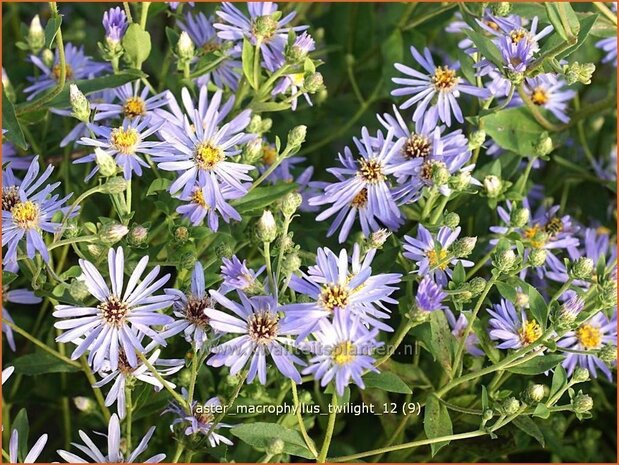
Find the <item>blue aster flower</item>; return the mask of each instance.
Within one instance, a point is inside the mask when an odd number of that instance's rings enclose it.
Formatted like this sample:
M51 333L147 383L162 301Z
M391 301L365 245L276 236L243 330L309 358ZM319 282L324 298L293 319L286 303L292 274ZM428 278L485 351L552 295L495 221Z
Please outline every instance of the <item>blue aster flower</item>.
M521 308L518 312L510 300L501 299L499 304L494 305L492 309L486 309L492 318L489 321L490 328L489 333L491 339L499 342L497 346L498 349L517 349L535 342L542 334L542 328L535 319L527 317L525 309Z
M613 36L600 40L595 44L597 48L601 49L605 54L602 59L602 63L611 63L617 68L617 39Z
M423 57L415 47L411 46L411 54L427 73L420 72L397 62L395 68L411 78L392 77L392 81L402 87L391 92L395 96L410 96L399 108L406 109L417 104L413 117L413 121L418 122L427 119L435 126L440 120L448 126L452 125L452 113L457 122L464 123L464 118L457 100L462 93L484 99L490 97L490 92L486 89L476 87L465 82L462 78L458 76L456 70L448 66L436 66L428 48L425 48Z
M147 86L140 90L140 80L133 83L127 83L119 87L113 89L113 97L114 101L96 103L94 106L98 119L120 118L119 117L131 120L137 118L143 118L151 115L153 124L158 121L153 110L162 107L168 103L168 92L163 92L149 97L150 90Z
M187 203L177 207L176 211L185 217L195 226L202 225L205 221L209 228L214 231L218 230L220 217L228 224L231 220L240 221L242 216L228 203L228 201L242 197L244 192L240 191L229 185L223 185L220 191L214 191L215 201L212 205L206 202L206 188L195 187L189 195L178 194L178 199Z
M144 353L145 349L140 341L141 333L164 346L166 341L152 328L173 323L172 317L157 312L170 306L170 297L166 294L154 295L169 279L169 274L157 279L161 267L157 266L145 277L141 279L149 260L148 256L143 257L138 263L124 287L124 272L125 262L123 248L109 249L108 261L111 291L101 274L91 262L81 259L79 263L85 278L85 282L89 292L99 303L95 306L56 305L53 316L62 320L55 323L55 327L66 331L55 340L62 343L75 342L77 346L70 358L76 359L89 350L88 361L96 372L101 370L105 361L109 360L111 370L119 369L119 351L124 351L129 366L134 368L138 366L136 351Z
M404 236L404 256L416 262L418 269L415 271L422 276L430 275L437 283L443 286L447 285L448 279L452 274L452 267L456 265L460 262L465 267L469 267L473 265L471 261L460 259L452 256L449 248L458 237L461 230L460 226L454 229L447 227L441 227L435 237L421 224L419 224L417 237Z
M454 313L449 309L445 309L445 314L449 325L452 330L452 334L459 340L461 340L469 324L465 315L462 312L456 320ZM465 343L465 348L468 353L473 356L483 356L484 352L478 347L479 343L479 337L472 331L470 331Z
M235 255L230 258L222 257L221 275L224 279L221 288L221 292L225 294L233 289L246 292L260 288L261 285L257 279L260 274L264 271L265 267L261 267L257 272L247 267L246 259L242 261Z
M266 359L269 354L279 372L297 383L301 383L301 377L295 365L305 365L303 361L291 353L285 346L291 346L295 341L288 336L297 335L302 331L302 323L297 320L290 319L272 296L258 296L249 298L239 291L240 303L234 302L217 291L210 290L211 297L224 308L232 311L235 315L211 308L203 310L210 320L211 327L225 334L239 335L228 341L213 348L212 355L206 363L213 367L228 366L232 375L238 374L249 362L247 383L251 383L257 376L261 384L266 384Z
M22 305L31 305L40 303L42 299L36 296L31 290L25 289L18 289L8 290L8 286L5 286L2 293L2 319L13 323L13 320L5 306L5 302L14 303ZM12 351L16 350L13 332L9 326L3 323L2 326L2 331L5 333L7 342Z
M539 18L536 16L531 19L530 25L527 24L528 20L517 15L513 15L506 17L491 16L485 21L477 21L479 25L491 35L499 39L503 37L508 37L513 44L517 44L522 41L526 42L530 47L531 53L537 53L540 48L539 42L543 38L549 35L553 30L553 26L549 25L538 31Z
M77 47L70 43L66 43L65 47L66 81L74 81L92 78L112 69L108 64L94 61L91 57L85 55L84 51L82 46ZM56 86L58 80L61 74L58 51L56 51L54 65L50 68L38 57L33 55L29 58L35 66L42 72L39 76L27 78L32 84L24 89L24 93L29 94L28 100L35 98L38 94Z
M371 264L377 251L373 248L362 258L359 246L355 244L350 260L346 249L342 249L338 256L328 248L320 248L317 252L316 265L308 268L307 273L301 272L301 276L293 275L288 286L296 291L309 297L311 302L289 304L284 306L287 314L302 321L306 329L304 334L311 332L320 321L330 318L337 312L350 313L358 317L362 323L386 331L394 330L381 320L390 318L390 311L385 304L397 304L396 300L389 296L396 290L402 274L392 273L372 274Z
M17 151L14 145L7 141L2 143L2 164L10 166L12 170L27 170L29 167L34 157L35 156L30 155L26 155L20 156ZM7 131L3 129L2 135Z
M186 4L190 6L190 7L194 7L195 6L195 2L164 2L167 3L172 10L176 10L177 9L179 5L184 4L182 5Z
M598 377L598 370L603 374L612 382L612 374L609 366L596 355L596 352L605 345L617 346L617 314L615 309L613 314L610 319L602 312L597 313L579 326L576 330L568 332L562 339L557 342L557 346L567 349L579 351L579 353L567 352L563 365L570 376L577 366L587 368L593 377Z
M12 430L12 431L9 443L9 463L35 463L46 444L48 439L48 435L44 434L37 440L35 444L27 453L24 457L21 457L19 449L19 433L17 429Z
M576 96L576 91L569 89L565 90L566 82L552 73L544 73L525 80L524 88L531 101L536 105L546 109L562 122L567 123L570 119L567 113L568 107L568 103Z
M431 312L447 308L441 302L447 297L447 293L443 292L443 287L438 284L436 284L430 276L425 276L419 284L415 298L416 308L422 312Z
M302 347L306 348L315 354L309 361L309 366L303 370L303 374L311 374L324 387L333 381L338 395L342 396L347 385L353 382L363 389L365 387L362 377L367 371L378 372L378 369L374 366L375 360L372 355L374 350L384 344L376 340L378 329L368 330L359 318L349 313L340 311L335 313L333 321L322 320L313 335L316 341L304 343Z
M126 15L123 9L119 7L116 7L104 12L102 23L105 30L105 36L106 40L112 43L119 43L122 39L128 27L128 23Z

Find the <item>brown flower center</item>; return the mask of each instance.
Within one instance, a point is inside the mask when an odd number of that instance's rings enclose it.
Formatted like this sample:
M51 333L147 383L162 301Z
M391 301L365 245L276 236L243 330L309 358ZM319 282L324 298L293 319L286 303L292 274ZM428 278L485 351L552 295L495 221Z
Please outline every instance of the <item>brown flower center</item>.
M266 345L276 338L278 330L278 323L279 319L278 315L268 310L264 310L253 314L248 321L248 335L255 343Z
M348 305L348 301L350 294L347 288L338 284L327 284L322 289L319 297L319 301L322 306L329 311L333 311L337 308L343 309Z
M114 295L110 295L105 302L100 303L97 307L102 313L103 318L109 325L117 327L122 326L129 311L129 307L127 303L123 301L118 297Z
M369 160L362 159L360 161L360 165L358 173L363 179L365 181L371 184L374 184L383 181L385 177L382 168L382 164L378 161L373 159Z
M426 158L430 155L432 146L429 138L423 135L417 134L412 134L407 140L403 148L403 156L408 159L421 158Z
M131 119L140 116L144 115L146 112L146 105L144 100L141 97L133 96L127 99L124 104L123 109L124 116Z
M2 187L2 209L5 211L11 212L13 208L16 204L20 202L19 191L17 186Z

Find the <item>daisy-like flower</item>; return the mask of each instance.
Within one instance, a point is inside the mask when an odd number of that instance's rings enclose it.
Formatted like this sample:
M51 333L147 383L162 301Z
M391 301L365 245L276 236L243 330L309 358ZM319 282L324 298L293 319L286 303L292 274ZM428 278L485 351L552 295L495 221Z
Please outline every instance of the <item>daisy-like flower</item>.
M261 267L257 272L247 267L246 260L240 261L235 254L229 259L225 257L222 258L221 275L223 279L221 290L224 294L233 289L248 293L252 293L261 288L261 284L256 278L264 271L265 267Z
M188 203L178 206L176 211L185 217L195 226L199 226L205 222L212 231L218 231L220 217L228 224L231 220L240 221L241 216L227 201L242 197L245 193L240 191L229 185L222 185L221 191L214 190L215 200L215 204L208 204L206 199L205 188L195 187L189 195L179 194L178 199Z
M208 440L211 447L215 447L222 443L231 446L233 442L216 431L221 428L230 428L231 424L221 423L216 424L212 432L209 431L213 428L213 421L217 415L221 410L221 402L217 397L213 397L203 404L193 400L191 404L191 414L188 414L184 407L180 406L176 403L172 403L162 414L171 413L176 416L169 428L173 431L175 424L187 425L184 430L184 434L188 436L196 434L206 435L210 433ZM188 391L182 387L182 395L186 400L188 396Z
M601 49L605 54L602 59L602 63L611 63L617 68L617 39L613 36L600 40L595 44L597 48Z
M85 55L83 47L77 47L70 43L65 44L65 57L66 81L74 81L93 78L111 69L108 64L94 61L91 57ZM29 77L27 78L32 84L24 89L24 92L29 95L27 99L31 100L42 92L55 86L61 74L61 70L58 52L56 50L54 65L50 68L37 56L31 55L30 59L35 66L40 69L41 73L38 77Z
M457 319L454 314L450 309L445 309L445 314L449 325L452 330L452 334L458 339L461 340L465 332L468 325L468 321L465 315L461 313ZM473 356L483 356L484 352L478 346L479 340L476 334L472 331L470 331L465 343L465 348L468 353Z
M168 95L166 91L149 97L150 90L147 86L140 90L140 80L133 83L127 83L117 88L113 89L115 103L97 103L96 108L99 119L104 119L120 117L130 120L137 118L155 115L153 111L154 110L168 104ZM157 122L157 118L152 118L151 122Z
M499 342L497 349L517 349L528 345L534 342L541 337L543 331L538 322L533 319L528 318L523 307L518 312L510 300L501 299L500 303L493 306L493 309L487 309L488 313L493 317L489 320L490 329L489 334L491 339Z
M411 78L392 78L393 82L403 87L390 92L395 96L411 96L399 108L406 109L417 104L413 117L413 121L417 122L426 118L435 126L439 120L450 126L452 122L452 113L457 122L464 123L464 118L457 100L462 93L484 99L490 97L490 92L486 89L480 88L466 83L462 78L458 76L456 70L448 66L436 66L430 53L429 49L425 48L423 57L414 46L410 50L413 57L424 69L428 74L422 73L400 63L395 63L395 68Z
M567 114L568 102L572 100L576 94L575 90L565 89L566 83L554 74L550 73L544 73L531 78L526 78L524 85L525 91L532 103L548 110L558 119L563 123L567 123L570 119Z
M207 334L210 330L210 324L209 319L203 311L207 308L212 308L215 304L206 291L203 266L198 262L196 262L191 278L191 283L189 291L185 292L175 289L165 289L165 293L171 297L174 301L173 306L174 316L178 319L167 326L161 334L162 337L167 338L177 334L183 332L186 341L194 345L197 350L200 350L206 342L208 338Z
M18 155L17 151L15 147L12 143L8 142L2 142L2 164L10 166L14 170L27 170L31 163L34 157L32 155L28 155L22 156ZM7 131L3 129L3 134Z
M363 127L361 140L353 139L360 156L356 161L350 148L346 147L343 154L338 154L342 168L332 168L327 170L339 180L325 187L323 193L309 200L309 205L316 206L332 204L315 218L319 222L337 214L328 231L328 237L340 228L338 239L341 244L348 237L357 216L365 237L384 226L392 230L397 229L403 221L392 192L389 176L412 169L416 162L412 160L400 164L400 153L405 141L403 137L394 141L394 130L390 129L386 137L378 139L381 143L377 146L376 139L371 137L366 127Z
M103 378L92 386L98 388L113 382L112 386L105 399L105 405L109 407L116 403L118 416L121 420L125 418L126 408L125 388L128 381L138 380L152 385L156 391L160 391L164 387L158 379L151 373L146 365L140 362L136 368L132 367L128 362L127 357L122 349L119 350L118 367L116 370L111 370L110 365L106 363L104 367L97 373ZM184 359L159 359L160 351L158 348L148 357L148 361L152 366L156 367L159 374L163 377L171 375L181 370L185 365ZM175 388L175 384L168 381L170 387Z
M612 383L612 374L609 366L596 355L596 352L604 346L608 344L613 346L617 346L617 314L615 308L612 318L609 319L603 312L599 312L579 326L576 330L568 332L562 339L557 342L557 346L567 349L580 351L581 353L566 352L566 356L563 365L570 376L577 366L587 368L593 377L597 377L599 369ZM585 353L590 351L593 353Z
M448 279L452 276L452 271L451 267L457 265L458 261L465 267L469 267L473 265L471 261L460 259L453 256L449 249L450 247L460 234L461 228L459 227L452 229L448 227L441 227L435 237L421 224L419 224L417 237L404 236L404 256L416 262L418 268L416 272L423 276L429 275L438 283L443 286L447 285Z
M447 308L442 303L442 302L448 294L443 291L443 287L435 283L430 276L425 276L423 280L419 284L415 298L416 307L419 311L427 313Z
M320 381L322 388L334 380L337 394L341 396L351 380L361 388L365 387L362 376L367 371L379 372L374 366L375 360L372 355L372 351L384 344L376 340L378 329L368 330L359 318L345 312L336 312L332 321L324 320L320 322L317 330L313 334L317 341L303 343L301 347L306 347L315 354L309 361L309 366L303 370L303 374L310 374Z
M124 351L129 366L137 368L138 364L136 350L142 354L145 350L139 339L142 333L163 346L166 342L151 327L172 323L172 317L156 312L170 306L170 297L166 294L152 295L169 280L169 273L156 281L160 269L157 265L147 276L141 279L149 260L148 256L143 257L138 263L125 287L123 283L125 261L122 247L109 250L108 261L111 291L101 274L91 262L81 259L79 261L89 293L100 302L96 307L87 306L57 305L53 316L62 320L55 323L56 328L67 330L55 340L64 343L76 341L77 345L70 358L76 359L89 350L88 362L92 365L95 371L101 370L106 359L110 362L111 371L118 369L120 350ZM85 335L83 340L77 339Z
M206 363L217 368L223 365L230 367L230 372L233 376L250 363L247 379L247 383L251 383L257 375L261 384L266 384L266 356L270 354L278 370L284 375L297 383L302 381L295 364L304 365L303 361L288 351L284 345L292 345L294 341L287 336L300 334L302 323L280 315L281 310L273 297L269 296L246 297L244 293L238 292L241 304L234 302L217 291L210 290L211 297L223 307L233 312L233 315L211 308L204 310L206 316L210 318L210 326L224 334L240 334L232 339L213 348L212 355Z
M125 118L122 125L114 128L103 126L91 125L91 129L97 138L83 137L79 144L94 147L98 147L114 158L117 164L123 171L124 178L129 181L134 173L138 176L142 176L142 168L149 168L149 164L138 155L142 154L159 155L169 152L169 147L163 142L145 140L164 124L163 120L153 125L150 117L142 118L138 117L134 119ZM97 156L93 153L76 160L74 163L92 163ZM100 169L96 164L87 176L86 181L90 180Z
M350 263L346 249L341 250L339 256L327 248L318 248L316 265L309 268L307 273L302 272L300 277L293 275L289 284L290 288L309 297L312 302L289 304L283 307L289 315L304 323L306 334L312 331L320 321L327 319L338 313L350 313L358 317L362 323L386 331L394 331L391 327L379 320L390 318L390 311L384 304L397 304L397 301L389 296L396 290L402 274L393 273L372 275L371 264L377 249L371 249L365 257L361 258L359 245L355 244Z
M259 45L266 69L277 70L277 65L281 60L289 31L303 31L309 26L297 26L290 28L284 27L294 19L296 13L292 12L282 18L278 16L277 3L269 2L253 2L247 3L249 18L231 3L223 2L220 9L216 13L224 23L215 23L214 27L218 30L218 36L222 39L238 42L246 38L254 45Z
M52 192L61 184L58 182L41 187L50 176L54 168L50 164L43 173L39 176L38 156L33 159L23 180L19 182L14 176L10 167L3 171L2 209L2 246L8 248L2 259L6 271L17 271L17 253L19 245L25 242L25 252L27 257L32 259L38 251L44 261L49 262L49 252L42 236L42 232L55 233L61 224L52 221L52 217L59 212L65 216L71 208L64 205L71 194L61 198Z
M9 463L35 463L35 462L41 453L46 444L48 439L48 435L44 434L38 439L33 447L28 452L25 457L21 457L19 453L19 434L17 429L14 429L11 434L9 445Z
M188 12L185 16L184 20L178 22L180 29L188 34L192 41L201 53L207 54L215 52L220 53L226 57L219 65L210 71L196 79L196 83L200 87L208 85L209 82L213 82L218 88L223 89L226 87L236 92L242 72L240 60L241 50L239 45L229 48L225 46L225 41L217 36L217 32L213 25L214 17L208 17L201 12L195 14Z
M95 444L86 433L81 430L79 432L80 437L85 445L74 443L71 444L80 450L87 458L86 460L80 456L64 450L57 450L58 454L68 463L134 463L139 455L145 451L156 427L151 427L135 449L125 458L121 450L121 442L120 423L117 415L113 413L108 425L108 434L96 433L97 435L107 436L107 454L104 454ZM143 463L158 463L165 459L165 454L157 454L142 462Z
M176 10L180 4L186 4L190 6L190 7L194 7L195 6L195 2L164 2L167 3L172 10Z
M128 27L128 23L126 15L123 9L119 7L110 8L110 9L104 13L102 23L105 30L105 40L115 45L121 41Z
M491 35L499 39L506 37L515 45L524 42L530 47L532 53L537 53L540 48L539 42L543 38L549 35L555 29L550 25L545 27L538 32L539 18L533 17L529 26L526 25L527 20L519 16L513 15L507 17L489 16L490 21L477 21L479 25Z
M2 294L2 319L13 323L13 320L4 305L8 302L22 305L27 304L38 304L43 300L36 296L31 290L25 289L18 289L8 290L8 286L4 286ZM2 325L2 331L5 333L7 342L12 351L16 350L13 332L9 326L4 323Z
M303 88L305 80L305 73L294 73L292 74L287 74L277 82L272 91L273 96L281 94L294 96L291 102L291 106L292 112L296 110L298 103L298 98L297 93ZM304 56L315 49L315 41L306 31L302 35L297 36L294 42L290 48L296 54ZM311 107L313 105L309 93L305 92L302 95ZM275 69L269 69L273 72L276 71L286 63L283 55L282 59Z

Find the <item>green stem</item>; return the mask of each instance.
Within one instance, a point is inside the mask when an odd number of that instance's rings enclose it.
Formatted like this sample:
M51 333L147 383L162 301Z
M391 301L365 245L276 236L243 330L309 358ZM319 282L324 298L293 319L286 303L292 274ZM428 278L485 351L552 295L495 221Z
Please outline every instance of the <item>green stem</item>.
M149 6L150 8L150 2L142 2L141 4L141 8L140 25L143 30L145 30L147 21Z
M185 447L183 442L178 442L174 457L173 456L172 463L178 463L179 460Z
M182 398L158 372L148 360L142 353L137 352L138 357L141 359L144 364L150 371L153 375L164 387L172 396L180 406L190 409L190 407L186 401L186 400Z
M263 253L269 282L271 286L272 292L276 292L277 289L272 270L270 251L270 243L265 241L263 244Z
M402 28L402 31L406 31L414 28L432 18L447 11L456 7L457 3L455 2L437 9L430 12L423 16L418 17L418 18Z
M129 23L133 23L133 20L129 2L123 2L123 7Z
M436 224L440 216L443 212L450 198L450 195L443 195L439 204L434 210L430 219L430 224L432 225Z
M617 24L617 17L604 3L600 2L593 2L593 5L616 26Z
M133 409L132 396L132 388L128 386L125 387L126 405L126 410L127 414L126 419L126 432L125 436L126 440L126 446L127 450L132 450L132 413Z
M382 357L375 362L374 367L377 367L381 365L391 358L409 331L414 325L413 320L408 319L400 325L398 331L389 344L389 349L387 353Z
M48 248L50 251L58 247L71 244L85 242L93 242L99 239L99 235L87 235L89 236L84 236L72 238L65 239L52 243Z
M248 370L244 370L244 371L240 376L239 381L235 389L235 390L220 414L214 419L211 425L204 438L206 440L207 440L232 406L237 398L247 378L248 374Z
M191 374L187 400L188 404L191 405L193 400L198 370L201 363L201 356L194 348L191 369Z
M552 132L556 132L560 131L563 127L555 125L547 120L538 109L537 105L534 104L525 90L523 84L518 85L518 93L528 109L529 109L536 121L547 130Z
M92 372L85 356L81 356L80 359L82 370L85 374L92 389L93 393L101 411L106 423L109 423L111 416L109 409L105 405L105 401L101 392L99 388L95 388L94 385L97 382Z
M259 186L279 165L288 155L290 151L290 147L286 147L284 150L277 158L269 167L252 185L249 189L249 191L253 190L254 188Z
M312 440L309 436L306 429L304 424L299 400L298 395L296 383L292 380L290 381L295 409L297 421L299 428L301 434L305 442L308 449L314 457L318 457L318 453Z
M421 221L425 220L429 215L431 211L437 197L439 195L435 187L431 187L433 188L430 188L429 194L425 202L422 212L421 217Z
M276 264L276 268L275 283L278 287L281 273L281 268L284 255L284 246L283 248L280 241L280 245L279 249ZM283 229L280 237L282 242L285 241L288 235L289 226L292 218L286 215L284 219ZM285 292L285 286L280 293Z
M334 386L334 391L331 402L330 407L331 409L325 434L325 436L321 450L317 460L318 463L325 463L329 448L332 438L335 426L336 419L337 415L337 395Z
M561 287L553 296L549 302L548 305L548 309L551 309L552 304L557 301L560 296L567 290L568 290L571 285L573 281L573 278L568 278L568 279Z

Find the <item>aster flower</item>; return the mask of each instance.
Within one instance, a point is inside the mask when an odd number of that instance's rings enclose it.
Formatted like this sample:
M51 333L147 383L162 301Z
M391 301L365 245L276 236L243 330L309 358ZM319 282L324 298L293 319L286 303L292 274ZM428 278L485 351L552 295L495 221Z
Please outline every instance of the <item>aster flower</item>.
M95 106L99 119L104 119L120 117L130 120L137 118L154 115L154 110L168 104L168 92L163 92L149 97L150 90L147 86L140 90L140 80L133 83L127 83L113 90L114 103L101 102ZM159 120L154 116L150 122L155 123Z
M617 38L614 36L600 40L595 44L597 48L601 49L605 54L602 59L602 63L611 63L617 68Z
M378 329L368 330L359 318L348 313L339 311L335 313L332 321L322 320L313 335L316 341L304 343L301 347L306 347L315 354L309 361L309 366L303 370L303 374L311 374L324 387L334 379L337 394L342 396L345 388L352 381L361 388L365 387L362 376L367 371L379 372L374 366L375 360L372 356L373 350L384 344L376 340Z
M103 126L91 125L91 130L97 138L83 137L79 144L94 147L98 147L114 158L117 164L123 171L124 179L131 180L133 172L138 176L142 176L142 168L149 168L149 164L139 156L139 154L160 155L169 151L169 147L164 142L150 141L145 140L164 124L163 120L153 125L149 116L143 119L138 117L134 119L125 118L122 125L114 128ZM92 153L75 161L76 164L93 162L97 157ZM100 169L96 164L87 176L86 181L92 178Z
M156 280L160 269L158 265L144 278L140 280L149 260L148 256L143 257L136 266L123 292L124 270L125 262L123 248L119 246L116 250L110 249L108 255L108 262L111 285L111 291L101 274L91 262L80 258L79 263L85 277L85 282L89 292L100 302L96 307L87 306L57 305L53 316L62 320L55 323L55 327L66 331L55 340L64 343L75 341L84 336L80 341L70 357L75 360L90 349L88 360L96 372L102 368L105 360L109 360L111 370L117 370L120 350L124 351L129 365L135 369L138 365L136 350L143 354L145 350L139 339L141 332L164 346L166 342L151 327L172 323L172 318L156 312L170 306L169 295L152 295L168 281L170 274Z
M102 379L94 384L93 387L100 388L112 382L112 386L105 399L105 405L109 407L116 403L118 416L121 420L125 418L126 410L126 406L125 389L128 382L133 382L136 380L152 385L156 391L160 391L164 387L160 381L154 376L150 372L148 367L140 361L137 367L133 367L128 363L128 359L123 350L120 349L118 355L118 369L111 369L111 364L106 362L98 374ZM158 374L163 377L171 375L181 370L185 365L184 359L159 359L160 351L158 348L148 358L148 362L153 366L158 369ZM168 381L168 385L174 389L176 385Z
M62 198L52 192L61 184L58 182L41 187L50 176L53 170L53 166L49 165L43 173L39 176L38 156L33 159L23 180L19 182L14 176L10 167L3 171L3 178L2 245L8 249L3 257L3 263L6 271L17 271L17 251L20 244L25 241L25 252L27 257L33 259L37 251L45 261L49 262L49 253L41 232L55 233L61 224L52 221L52 217L59 212L63 215L67 214L70 208L65 206L67 200L71 195Z
M458 339L461 340L465 333L467 327L469 323L465 315L462 312L457 319L450 309L445 309L445 314L449 325L452 330L452 334ZM478 346L479 340L476 334L472 331L470 331L465 343L465 348L468 353L473 356L483 356L484 352Z
M593 377L597 377L599 369L612 383L612 374L609 366L596 355L597 351L607 344L613 346L617 346L617 314L615 309L613 314L610 319L602 312L597 313L582 324L575 330L567 333L562 339L557 342L558 346L566 349L579 351L580 353L567 352L563 365L570 376L577 366L587 368Z
M174 316L178 319L165 327L160 337L167 338L179 333L183 332L186 341L194 345L197 350L200 350L206 342L208 338L207 334L210 328L209 319L204 312L205 308L213 308L215 303L206 292L204 273L202 265L197 261L192 272L190 289L186 293L176 289L165 289L164 292L174 300L173 304Z
M536 341L542 334L542 329L537 321L528 318L524 309L517 310L511 302L502 298L500 303L487 310L492 317L489 321L490 329L489 334L491 339L499 342L497 349L517 349L528 345Z
M510 39L511 43L516 45L523 41L530 47L531 53L537 53L540 48L539 41L550 34L554 28L550 25L542 29L538 33L539 17L533 17L529 26L527 29L526 19L516 15L511 15L507 17L490 16L489 17L490 21L478 21L478 24L491 35L500 39L506 37Z
M240 261L236 255L230 258L222 257L221 275L224 279L221 289L221 293L226 293L233 289L245 292L255 291L261 287L261 283L256 278L264 271L265 267L261 267L257 272L247 267L246 260Z
M371 264L377 249L371 249L362 259L359 246L355 243L350 264L346 248L340 251L339 256L327 248L318 248L316 265L308 268L307 273L301 272L301 276L293 275L288 286L296 291L309 297L311 302L289 304L283 307L289 315L303 322L306 329L303 335L311 332L320 321L331 317L338 312L351 313L359 318L363 324L369 325L385 331L394 331L391 327L379 320L390 318L390 311L384 304L397 304L397 301L389 296L397 289L396 285L400 282L401 274L393 273L372 275Z
M34 157L32 155L28 155L22 156L18 155L17 151L15 147L12 143L8 142L2 142L2 164L10 166L14 170L27 170L31 163ZM3 129L3 134L7 131Z
M425 276L419 284L415 298L416 307L419 311L427 313L447 308L442 303L442 302L448 294L443 291L443 287L435 283L430 276Z
M318 222L337 214L326 235L330 236L339 228L338 240L341 244L348 236L355 220L358 216L364 236L381 228L381 224L392 230L397 229L403 221L402 216L395 201L388 176L412 169L416 162L412 160L402 163L399 159L401 150L405 142L404 137L394 141L394 130L390 129L386 136L380 139L380 146L364 126L361 139L353 139L361 158L355 159L350 148L346 147L343 154L338 154L342 168L332 168L327 170L336 177L338 181L325 187L323 194L310 199L309 204L313 206L333 204L315 218Z
M544 73L525 80L524 87L525 92L528 96L533 104L544 108L551 112L554 116L562 122L567 123L570 119L567 114L568 102L572 100L577 93L573 90L565 90L566 82L551 73Z
M288 351L284 345L292 345L294 341L287 336L299 334L301 330L300 322L287 318L286 314L282 317L276 300L271 296L259 296L249 298L239 291L240 304L232 301L217 291L211 290L210 295L220 305L233 312L235 316L209 307L203 311L210 320L211 327L225 334L241 334L232 339L213 348L212 355L206 363L217 368L223 365L230 367L230 374L235 375L250 362L247 383L251 383L257 375L261 384L266 384L266 356L270 355L279 371L284 375L297 383L302 381L295 364L304 365L303 361Z
M203 404L201 404L194 400L191 403L191 414L188 414L184 407L180 406L176 403L172 403L162 414L171 413L176 416L169 428L174 430L174 425L178 424L187 425L183 433L188 436L195 434L209 435L208 440L211 447L215 447L222 443L230 446L234 444L226 437L216 432L219 428L230 428L231 425L219 422L215 426L212 432L209 431L213 428L213 420L222 407L220 401L217 397L213 397ZM185 399L189 397L186 389L182 387L182 394Z
M295 11L290 13L282 18L278 18L277 3L269 2L253 2L247 3L249 18L231 3L223 2L220 9L216 13L224 23L215 23L214 27L218 30L218 35L222 40L241 41L246 37L254 45L259 45L266 69L277 70L277 65L281 60L289 31L303 31L309 26L297 26L290 28L285 27L296 15Z
M8 286L5 286L2 293L2 299L3 303L2 310L2 319L12 323L14 322L4 304L8 302L22 305L27 304L38 304L43 300L38 297L31 291L27 289L18 289L8 290ZM16 349L13 332L9 326L4 323L2 325L2 330L5 334L7 343L13 352Z
M190 7L194 7L195 6L195 2L164 2L167 3L172 10L176 10L177 9L179 5L184 4L182 5L186 4L190 6Z
M79 431L80 438L84 441L84 445L73 443L72 444L88 457L85 459L80 456L64 450L57 450L58 454L68 463L134 463L139 455L145 451L150 440L156 428L154 426L149 429L136 448L124 458L121 448L120 423L117 415L113 414L108 425L108 435L100 434L107 437L107 452L106 456L82 430ZM158 463L165 459L165 454L157 454L141 463Z
M424 74L400 63L395 63L395 69L412 78L392 78L393 82L403 87L390 92L395 96L404 96L413 95L400 106L401 110L409 108L413 105L418 104L412 118L416 123L426 118L434 125L440 120L450 127L452 122L452 114L458 122L463 123L464 119L457 100L461 93L472 95L484 99L490 96L489 91L466 83L457 75L456 70L446 66L436 66L430 53L429 49L425 48L423 57L414 46L410 50L414 58L424 69L429 74Z
M115 43L119 43L123 38L128 26L128 23L126 15L122 8L118 7L111 8L104 13L102 23L105 30L105 37L108 42Z
M93 78L111 69L108 64L94 61L91 57L85 55L83 47L77 47L70 43L65 44L65 55L66 81L74 81ZM55 86L61 74L60 63L58 52L56 50L54 65L50 68L37 56L31 55L30 59L35 66L42 72L38 77L29 77L27 78L32 84L24 89L24 93L29 94L28 100L31 100L42 92Z
M37 440L35 444L24 457L20 457L19 450L19 433L17 429L14 429L11 434L9 445L9 463L35 463L35 462L41 453L46 444L48 439L48 435L44 434Z
M231 220L240 221L241 216L227 201L242 197L245 192L237 190L233 187L228 185L223 185L219 191L214 191L215 203L211 204L207 203L205 188L201 188L196 186L190 194L186 195L182 193L178 195L180 201L188 202L177 207L176 211L185 217L191 222L193 226L198 226L206 222L209 228L214 231L218 230L220 217L228 224Z
M416 262L418 268L416 272L422 276L429 275L438 283L445 286L452 274L451 267L456 265L460 262L465 267L469 267L474 264L467 260L459 259L451 255L449 248L458 237L461 230L460 226L454 229L447 227L441 227L435 237L421 224L419 224L417 238L413 238L409 236L404 236L404 256Z

